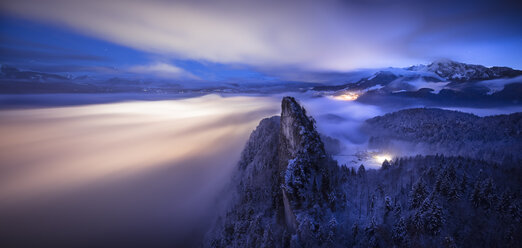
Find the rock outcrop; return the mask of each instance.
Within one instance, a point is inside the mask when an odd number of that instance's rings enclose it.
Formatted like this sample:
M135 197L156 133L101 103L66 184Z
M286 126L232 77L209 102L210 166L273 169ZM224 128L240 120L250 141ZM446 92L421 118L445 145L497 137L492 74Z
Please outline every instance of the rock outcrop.
M293 97L284 97L282 103L281 117L276 116L262 120L257 128L251 135L242 154L234 180L236 195L228 213L220 220L209 234L205 245L213 247L256 247L262 244L272 247L289 246L291 235L296 233L301 223L320 223L330 220L328 212L335 208L336 182L332 181L332 176L338 168L337 164L327 156L324 146L316 129L314 120L306 114L305 109L299 105ZM246 235L248 239L240 238Z

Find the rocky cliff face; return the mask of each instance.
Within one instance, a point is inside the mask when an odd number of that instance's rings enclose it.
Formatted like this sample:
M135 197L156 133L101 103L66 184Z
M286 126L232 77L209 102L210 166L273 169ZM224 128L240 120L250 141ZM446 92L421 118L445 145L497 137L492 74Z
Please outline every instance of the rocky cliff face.
M279 171L281 172L285 171L289 160L297 156L298 151L303 150L304 143L306 142L305 132L313 129L313 123L306 115L306 111L291 97L285 97L282 101L281 110L282 108L281 117L281 122L279 136L279 144L278 153L280 154L279 161Z
M281 177L281 194L283 195L284 215L286 225L292 232L296 230L299 221L296 216L304 209L324 200L322 196L327 196L331 189L328 183L327 166L331 165L337 167L335 163L328 159L322 142L318 133L315 129L314 120L306 115L306 110L300 106L294 98L290 97L285 97L282 102L281 122L279 136L279 146L278 150L279 160L279 174ZM309 194L315 190L315 194Z
M257 128L251 135L242 154L234 180L236 195L232 205L225 217L219 220L215 227L209 234L205 245L213 247L257 247L261 244L271 247L288 246L292 235L302 223L322 223L330 216L326 212L334 207L335 189L336 183L331 180L331 176L338 168L337 164L328 157L325 151L319 135L315 129L314 120L306 115L305 109L299 105L293 97L284 97L282 103L282 110L281 115L262 120ZM309 212L313 209L314 213Z
M337 168L337 164L327 156L322 142L318 133L315 129L314 120L306 115L306 111L291 97L285 97L282 102L281 124L279 138L279 146L278 150L279 158L279 172L282 177L281 181L283 189L287 195L292 208L298 213L316 204L322 205L327 202L328 195L334 191L334 187L329 180L329 174Z

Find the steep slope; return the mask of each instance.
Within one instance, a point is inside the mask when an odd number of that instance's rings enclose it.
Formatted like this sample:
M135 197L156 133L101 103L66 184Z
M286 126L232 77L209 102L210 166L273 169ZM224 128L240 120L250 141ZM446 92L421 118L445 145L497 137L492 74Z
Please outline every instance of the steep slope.
M324 221L322 215L315 216L307 210L316 206L321 206L323 211L327 209L335 210L338 206L336 205L335 198L340 196L337 191L338 183L333 175L337 172L338 168L337 164L326 153L324 149L324 145L318 133L315 129L315 125L314 120L307 116L305 110L291 97L285 97L282 103L281 126L279 138L279 161L280 175L282 175L282 192L283 196L288 198L288 202L289 206L284 205L286 209L292 209L292 213L284 212L288 227L294 229L307 218L312 218L317 221ZM296 220L293 224L288 222L294 218L294 213Z
M232 180L234 196L232 202L226 214L218 220L213 230L207 234L205 246L210 247L253 247L257 244L264 244L270 248L275 241L274 236L282 231L276 221L282 210L282 196L276 192L280 192L278 170L278 149L280 118L275 116L261 121L258 127L252 133L242 153L238 166L237 171Z
M226 215L218 221L215 228L209 233L205 245L212 247L287 247L292 242L298 243L310 240L296 238L291 241L291 236L296 234L303 224L309 226L314 223L314 230L320 228L318 224L329 221L336 209L342 208L342 201L337 201L337 197L343 198L338 188L340 184L335 175L338 174L339 167L326 153L320 137L315 128L313 119L307 116L305 111L293 97L285 97L282 102L282 108L281 117L274 117L262 120L260 124L252 134L242 154L234 180L236 196Z

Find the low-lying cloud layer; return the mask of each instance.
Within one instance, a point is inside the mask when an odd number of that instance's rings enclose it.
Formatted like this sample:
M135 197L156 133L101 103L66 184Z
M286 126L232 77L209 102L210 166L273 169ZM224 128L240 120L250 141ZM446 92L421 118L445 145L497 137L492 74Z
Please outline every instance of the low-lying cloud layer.
M200 238L202 227L208 224L217 206L215 200L223 186L227 184L242 149L250 133L261 119L279 113L277 101L267 98L243 97L223 98L213 95L181 100L127 102L67 107L0 111L0 132L3 136L0 143L0 239L13 247L111 247L132 244L138 247L150 246L159 247L189 247Z
M92 98L91 105L52 107L36 109L13 109L0 111L0 217L0 239L17 247L23 246L38 247L116 247L133 243L137 247L151 246L158 247L197 247L202 234L208 226L220 203L226 203L229 193L221 191L228 182L250 133L262 118L279 114L281 96L240 96L223 98L215 95L174 100L136 101L97 104ZM319 132L339 140L344 148L336 158L341 165L358 166L362 163L371 168L378 168L382 162L369 157L367 161L352 161L357 158L354 153L367 149L367 137L359 128L366 119L398 109L385 109L352 101L339 101L332 98L295 93L294 95L316 120ZM520 111L520 107L505 109L458 109L483 115ZM49 95L59 104L74 100L78 95ZM412 155L407 148L398 147L391 156Z

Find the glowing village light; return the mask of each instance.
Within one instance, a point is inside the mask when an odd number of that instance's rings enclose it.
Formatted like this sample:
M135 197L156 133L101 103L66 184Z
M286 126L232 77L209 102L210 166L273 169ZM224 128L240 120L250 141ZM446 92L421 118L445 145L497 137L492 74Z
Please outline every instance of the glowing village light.
M359 96L360 95L354 92L346 92L340 95L333 96L334 99L339 100L348 101L352 101L356 100Z
M376 162L380 164L382 164L385 160L390 161L392 160L392 156L388 154L377 154L379 155L374 155L373 157Z

